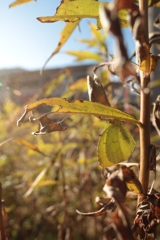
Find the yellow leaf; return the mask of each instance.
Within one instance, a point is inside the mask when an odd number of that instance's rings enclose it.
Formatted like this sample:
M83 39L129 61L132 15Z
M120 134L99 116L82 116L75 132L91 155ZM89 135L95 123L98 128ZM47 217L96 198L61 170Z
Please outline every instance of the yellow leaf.
M44 96L49 96L53 91L54 90L56 89L59 84L63 81L64 81L64 80L66 77L66 73L63 73L61 74L57 77L56 77L49 81L49 85L45 91L44 94Z
M128 167L122 165L122 168L124 180L125 180L128 188L130 190L137 194L142 194L143 192L143 188L139 180L133 170L132 170Z
M95 61L99 62L103 61L103 58L98 54L92 52L86 51L66 51L66 53L72 55L76 57L76 61L81 61L90 59Z
M71 22L67 23L61 32L61 34L59 42L56 48L52 53L51 55L46 61L43 67L43 69L44 69L49 60L56 54L59 52L62 47L66 42L68 40L72 33L75 29L76 27L79 23L79 21L77 21L73 23Z
M100 42L104 43L106 38L106 35L105 38L101 31L97 29L97 28L94 24L90 23L90 28L92 33L96 39Z
M45 156L45 154L39 150L39 148L35 145L34 145L31 143L21 138L13 138L13 141L18 143L26 147L27 148L37 152Z
M122 28L126 28L129 27L129 24L127 19L128 15L128 11L125 9L121 9L123 10L118 11L118 17L120 21L120 24Z
M92 115L97 116L101 116L105 118L114 119L118 119L122 121L127 121L132 122L136 124L141 125L140 121L137 120L132 116L115 108L110 107L96 102L92 102L85 100L76 100L72 102L67 101L66 99L60 98L49 98L45 99L42 99L36 102L30 104L25 107L25 111L24 113L18 121L17 124L19 126L21 125L27 113L35 109L39 106L44 105L55 106L59 106L59 109L57 109L56 114L61 113L80 114Z
M159 56L152 56L154 55L150 56L149 71L152 72L150 71L155 71L156 68L159 60ZM147 66L148 62L145 60L143 60L140 65L140 70L144 72L148 72Z
M17 6L21 4L23 4L34 1L36 0L18 0L9 5L9 7L13 7Z
M86 92L87 90L87 82L86 78L81 78L75 82L70 86L69 90L75 91L76 90Z
M135 146L135 142L131 134L130 133L120 121L113 121L109 123L108 123L100 138L98 146L98 155L100 166L104 168L114 165L127 160L131 155L133 151Z
M62 1L59 7L57 8L56 13L54 16L39 17L38 20L42 22L53 22L60 21L73 22L79 20L83 18L94 18L98 19L99 14L99 10L100 2L98 2L95 0L80 0L70 1L66 0L68 1Z
M45 181L41 181L36 185L39 186L45 186L54 185L58 183L57 181L49 180L43 180Z

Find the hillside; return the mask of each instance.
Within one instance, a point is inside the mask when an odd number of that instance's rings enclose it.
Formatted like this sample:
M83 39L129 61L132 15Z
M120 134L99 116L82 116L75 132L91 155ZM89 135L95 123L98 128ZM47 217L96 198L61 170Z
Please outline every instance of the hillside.
M59 68L44 70L42 75L41 76L40 71L28 71L21 69L8 69L0 70L0 101L1 105L7 98L11 98L12 100L18 104L24 104L32 98L38 91L42 90L42 87L50 81L58 76L63 73L67 73L65 81L67 85L68 83L69 85L69 79L72 79L72 81L75 81L79 79L79 78L86 77L87 74L90 74L92 69L93 65L81 65L79 66L72 66L64 68L63 69ZM53 95L55 96L59 96L60 95L62 90L60 86Z

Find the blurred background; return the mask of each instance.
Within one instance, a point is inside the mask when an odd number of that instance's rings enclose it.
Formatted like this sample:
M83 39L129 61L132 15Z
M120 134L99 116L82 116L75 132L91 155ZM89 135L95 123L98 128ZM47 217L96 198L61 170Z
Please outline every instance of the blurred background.
M21 128L16 127L16 122L22 114L25 105L42 98L60 96L70 100L77 99L88 99L86 76L92 74L93 68L102 61L108 61L110 55L115 53L114 40L112 36L106 36L101 30L97 35L96 22L90 19L83 20L59 53L50 60L42 74L39 73L46 60L57 46L60 37L60 33L65 25L62 21L48 24L40 23L36 17L53 15L61 1L40 0L9 9L10 0L0 1L0 110L1 114L0 123L1 134L0 139L0 172L2 187L2 192L5 208L4 212L5 228L10 239L21 240L40 240L44 239L51 240L65 240L74 239L78 240L101 239L115 239L112 230L108 232L108 221L106 215L95 218L88 218L77 214L76 209L86 213L100 209L95 200L97 196L104 196L103 188L105 181L98 163L97 154L97 147L99 136L105 126L106 122L91 116L72 115L67 118L64 123L67 128L64 132L54 132L50 134L36 137L30 133L37 131L37 124L28 122L27 118ZM104 67L98 72L98 76L107 92L111 105L127 112L139 118L139 97L118 81ZM69 55L64 52L73 50L82 51L87 50L95 53L100 60L98 61L87 55L77 62L75 56ZM127 127L137 141L136 150L129 161L139 162L138 128L127 123ZM129 55L134 52L134 43L130 29L126 27L123 31ZM53 109L41 106L33 115L37 117ZM157 142L158 136L153 129L152 143ZM63 119L55 115L50 115L51 119L56 122ZM135 200L131 205L136 206Z

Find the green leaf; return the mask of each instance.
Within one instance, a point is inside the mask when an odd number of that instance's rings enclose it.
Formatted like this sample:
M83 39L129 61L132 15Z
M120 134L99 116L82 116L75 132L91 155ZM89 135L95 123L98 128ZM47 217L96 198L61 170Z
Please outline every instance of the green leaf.
M132 122L136 124L141 125L141 123L132 116L115 108L110 107L99 103L87 101L88 100L76 100L72 102L68 102L66 99L60 98L50 98L46 99L43 99L36 102L30 104L25 107L25 111L24 113L18 121L16 125L20 126L24 119L27 113L35 109L39 106L44 105L55 106L59 106L59 107L56 112L56 114L59 113L81 114L92 115L97 116L101 116L105 118L114 119L118 119L122 121L127 121Z
M99 55L95 53L87 51L66 51L66 53L72 55L76 57L76 61L81 61L90 59L95 61L99 62L103 61L103 58Z
M39 17L38 20L42 22L53 22L60 21L73 22L79 20L83 18L93 18L98 19L99 13L99 7L101 3L96 1L97 0L75 0L73 1L67 0L63 1L62 1L60 5L56 10L56 14L53 16Z
M104 168L115 165L128 159L132 153L134 149L135 145L135 141L130 133L123 125L120 121L113 121L109 123L108 123L101 136L99 141L98 148L98 156L100 165Z
M46 61L43 67L43 69L44 69L46 65L53 56L59 52L62 47L66 42L69 38L79 23L79 21L74 22L73 23L71 22L67 23L61 32L61 34L59 42L56 48L52 53L48 59Z
M34 0L18 0L9 5L10 8L13 7L17 6L21 4L25 4L26 3L36 1Z

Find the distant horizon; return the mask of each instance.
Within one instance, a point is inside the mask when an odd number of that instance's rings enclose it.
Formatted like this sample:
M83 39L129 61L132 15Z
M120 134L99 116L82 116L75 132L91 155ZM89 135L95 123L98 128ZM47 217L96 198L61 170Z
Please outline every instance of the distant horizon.
M58 69L70 67L82 66L97 65L100 63L92 62L93 61L89 62L84 62L84 61L82 62L78 62L74 63L76 62L72 63L72 62L67 65L66 64L62 65L53 66L52 68L52 66L44 68L43 72L44 71L47 70ZM0 68L0 71L19 70L32 72L33 71L39 71L43 68L27 69L27 68L12 66L14 67L10 67Z

